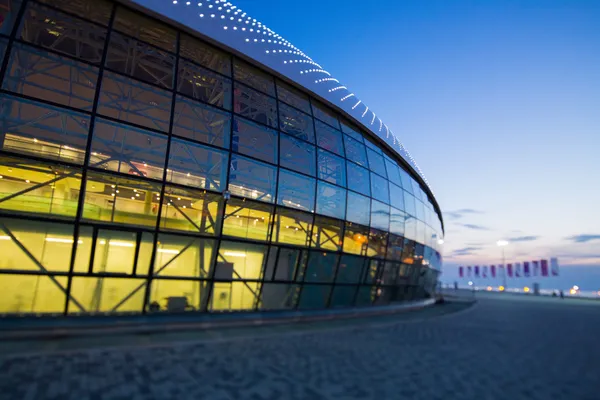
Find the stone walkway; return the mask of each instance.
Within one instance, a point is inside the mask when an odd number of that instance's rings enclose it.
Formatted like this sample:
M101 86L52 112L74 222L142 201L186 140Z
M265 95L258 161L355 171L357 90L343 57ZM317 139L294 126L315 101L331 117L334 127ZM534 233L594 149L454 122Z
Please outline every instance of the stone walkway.
M445 399L582 399L597 400L600 392L600 307L571 304L559 301L501 301L483 297L475 307L452 314L422 318L387 317L326 329L290 329L243 336L224 337L198 342L81 350L33 355L6 355L0 359L0 399L236 399Z

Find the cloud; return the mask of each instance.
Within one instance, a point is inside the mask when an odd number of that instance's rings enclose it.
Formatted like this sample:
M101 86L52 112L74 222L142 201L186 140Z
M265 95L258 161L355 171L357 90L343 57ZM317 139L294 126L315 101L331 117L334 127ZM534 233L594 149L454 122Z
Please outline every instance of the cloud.
M600 235L596 234L579 234L581 235L576 235L568 237L566 239L571 240L577 243L584 243L595 240L600 240Z
M538 240L541 237L539 236L519 236L521 237L517 237L509 238L508 241L511 242L529 242Z
M491 230L488 228L483 226L472 224L458 224L466 228L476 230Z
M456 256L471 255L476 251L481 249L481 247L467 247L463 248L454 250L451 254L451 256Z
M481 214L484 212L472 209L458 209L460 210L450 211L444 212L443 214L450 219L459 219L464 217L469 214Z

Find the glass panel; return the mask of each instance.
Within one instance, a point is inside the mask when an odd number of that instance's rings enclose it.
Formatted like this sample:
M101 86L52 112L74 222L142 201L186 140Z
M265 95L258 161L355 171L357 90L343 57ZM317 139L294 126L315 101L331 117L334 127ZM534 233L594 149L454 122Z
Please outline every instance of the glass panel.
M346 222L344 237L343 250L344 252L353 254L362 255L366 254L367 245L369 240L369 229L366 227L351 223L352 222Z
M315 190L316 180L311 178L282 169L281 168L279 173L278 204L293 208L297 208L304 211L314 212L315 202Z
M269 240L269 229L273 207L267 204L243 200L232 198L227 202L225 212L223 228L223 235L239 237L258 240Z
M212 235L220 233L221 218L223 203L223 197L219 194L209 193L191 189L184 189L170 186L166 186L161 208L160 227L161 230L171 230L186 231Z
M275 164L277 163L278 143L278 133L274 130L235 116L233 124L232 150Z
M113 3L103 0L96 0L92 1L88 0L38 0L38 2L52 5L52 6L88 19L103 25L107 26L109 22Z
M136 38L155 45L170 51L175 51L176 45L176 33L174 29L155 20L144 16L141 14L122 7L118 7L113 26L113 28Z
M389 231L390 213L390 207L378 201L372 200L371 205L371 217L370 226L376 228L381 229L385 231Z
M100 229L97 236L94 256L93 261L93 273L106 273L124 275L131 275L134 269L136 246L136 233L132 232L115 231Z
M107 29L34 3L29 3L24 18L18 37L25 41L56 52L67 54L72 57L84 60L90 63L97 64L101 62L102 54L107 33Z
M417 229L416 236L415 240L420 243L422 244L425 243L425 226L423 222L421 221L417 221Z
M174 114L173 128L173 135L180 136L191 140L205 143L229 149L230 143L231 114L209 106L186 98L181 96L177 96Z
M89 160L89 165L98 168L161 180L163 177L167 143L167 136L100 119L95 124L91 149L92 153Z
M160 190L160 185L143 180L128 178L88 171L83 215L84 219L154 227L157 219Z
M347 169L348 183L348 188L363 194L369 196L371 195L370 174L368 170L348 161L346 164Z
M316 215L313 229L312 246L319 248L337 251L341 250L343 242L342 237L342 233L344 226L344 222L342 221L325 217Z
M340 219L344 219L346 212L346 190L322 181L318 181L317 188L317 205L316 212L325 215Z
M274 202L276 179L276 167L255 161L233 154L232 155L231 166L228 189L233 194L240 196L259 200L267 202Z
M216 71L222 74L229 76L231 75L231 59L229 55L197 39L182 33L180 41L180 55L193 61L201 65Z
M388 181L377 174L372 173L370 174L371 182L371 193L374 198L383 202L389 204L389 194Z
M422 222L424 219L424 207L422 202L418 200L416 200L415 203L416 215L417 219L421 220Z
M69 302L69 313L95 313L99 312L106 313L131 312L139 313L142 311L145 293L146 280L142 279L122 278L73 277L71 287L71 298Z
M259 309L262 310L294 309L297 302L301 286L295 284L273 283L265 283L262 286L261 297Z
M102 83L102 89L100 93L98 108L98 113L120 120L167 132L169 128L172 95L166 91L158 89L135 80L107 72L105 72Z
M213 262L213 255L216 244L216 240L163 234L159 234L156 250L154 272L154 276L188 277L205 279L210 277L210 269Z
M397 280L399 264L397 263L387 261L384 265L384 268L382 272L380 284L385 285L395 285Z
M387 177L386 172L385 165L383 157L379 154L370 149L366 149L369 162L369 166L371 171L375 172L384 177Z
M162 311L180 313L180 312L202 310L201 302L209 293L208 287L210 283L202 281L188 280L162 279L152 279L150 294L150 303L148 306L148 311L153 312L158 312Z
M344 135L344 143L346 155L346 158L359 164L365 167L368 167L366 152L364 145L360 143L346 135Z
M0 133L0 144L3 150L25 154L32 154L36 156L61 161L66 161L79 164L83 163L89 128L89 117L83 114L27 100L23 100L3 94L0 98L0 125L2 129Z
M342 135L340 131L334 129L327 125L316 120L315 124L317 140L317 144L318 146L338 154L338 155L345 156L344 147Z
M356 295L356 306L371 306L374 301L376 294L376 290L377 290L375 286L360 286Z
M282 208L278 208L275 223L275 230L273 240L275 242L298 245L308 247L310 244L310 238L313 221L313 215L308 213Z
M123 35L113 32L110 37L110 41L107 53L106 64L107 67L116 71L163 88L169 89L173 89L175 59L174 55L158 48Z
M198 144L178 139L172 138L167 173L167 181L177 183L188 186L203 188L218 191L222 191L226 182L228 153L224 151L214 149Z
M336 278L336 283L346 283L350 284L359 283L363 274L363 270L366 264L367 259L363 257L359 257L345 254L342 254Z
M68 278L63 276L29 275L22 275L2 274L0 277L0 289L3 299L0 303L0 313L17 314L36 313L63 313L65 308L66 290Z
M367 197L348 191L347 196L347 204L351 206L347 208L346 220L367 226L370 224L370 204L371 200Z
M406 214L404 212L391 207L390 222L390 232L400 235L404 235L404 222L406 218Z
M335 113L326 107L319 103L313 100L312 104L313 116L328 124L337 129L340 129L340 124L337 118Z
M81 170L63 165L0 156L0 209L8 210L19 213L27 213L48 214L56 216L75 217L81 184Z
M6 51L7 45L8 40L5 38L0 36L0 62L3 63L6 55ZM2 29L4 25L0 25L0 34L2 31ZM2 11L0 8L0 18L2 15Z
M231 80L204 68L197 66L189 62L180 59L178 77L177 90L182 93L197 100L230 110L231 108Z
M277 119L277 105L275 99L237 83L234 85L234 112L248 118L258 122L275 128L278 126Z
M359 129L355 126L345 121L341 123L341 128L342 132L343 132L361 143L363 143L364 139Z
M349 307L353 305L355 299L357 288L356 286L334 286L330 301L330 307L334 308L337 307Z
M6 76L4 80L3 88L7 90L84 110L91 110L93 102L98 74L97 68L55 54L47 53L19 43L15 43L13 49Z
M416 201L414 197L406 192L404 192L404 196L405 210L407 213L413 216L416 216Z
M71 253L74 241L73 236L73 226L67 224L49 223L19 219L0 218L0 227L0 269L9 270L19 270L36 271L41 274L47 271L56 272L69 272Z
M389 184L390 194L390 201L391 205L401 210L405 210L404 199L404 191L399 187L391 183Z
M387 175L389 180L395 184L401 187L402 185L401 178L398 165L394 162L391 161L386 158L385 160Z
M367 254L369 257L373 257L384 258L386 255L386 249L388 236L387 232L382 231L372 228L370 231L368 243Z
M273 77L260 70L249 65L237 59L234 59L234 77L236 81L239 81L251 87L267 94L271 96L275 96L275 90Z
M383 153L381 149L379 147L369 140L365 138L364 141L365 146L369 149L380 155L383 155Z
M312 143L316 142L312 117L284 104L280 104L279 108L280 118L280 129L285 132L293 136Z
M328 307L327 306L331 290L331 286L327 285L311 285L305 284L302 288L299 301L298 308L303 309L315 309Z
M416 239L416 223L417 221L413 216L407 215L405 217L405 237L409 239L414 240Z
M1 4L0 11L0 17L2 22L0 25L0 34L10 36L16 20L17 19L22 2L21 0L3 0ZM48 0L43 0L43 2L50 1Z
M210 304L210 311L226 311L249 310L254 310L258 305L261 283L257 282L214 282L212 290Z
M302 279L308 256L308 251L300 249L271 246L271 247L264 277L265 280L285 281L302 281Z
M402 169L399 170L401 177L402 183L402 187L411 194L413 193L412 184L412 177L411 179L407 172Z
M419 184L414 180L412 180L413 192L415 198L421 200L421 195L422 191L420 188Z
M311 251L310 254L305 275L304 282L318 282L329 283L333 282L336 273L339 256L338 254L325 252Z
M311 113L311 109L309 101L307 96L291 87L279 81L277 83L277 89L278 99L292 106L293 106L310 115Z
M284 167L298 171L308 175L315 176L316 172L315 147L312 145L284 134L280 135L280 165Z
M319 173L318 177L321 179L340 186L346 186L346 164L344 159L320 149L318 151L318 161Z

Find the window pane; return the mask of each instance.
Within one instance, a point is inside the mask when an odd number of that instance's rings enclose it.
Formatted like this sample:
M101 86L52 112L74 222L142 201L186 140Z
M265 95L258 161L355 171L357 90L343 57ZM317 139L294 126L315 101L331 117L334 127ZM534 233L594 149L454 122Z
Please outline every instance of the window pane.
M387 253L386 257L388 260L401 261L402 259L402 254L403 250L404 240L403 236L395 235L390 233L388 241Z
M346 186L346 164L344 159L323 150L319 149L318 156L319 178L321 179L340 186Z
M74 241L73 236L73 226L69 224L50 223L20 219L0 218L0 265L0 269L11 270L24 270L42 273L46 271L57 272L69 272L71 253ZM0 275L1 282L3 275Z
M148 307L148 311L155 312L174 312L178 313L186 311L195 311L202 310L201 304L204 298L208 295L210 283L204 281L188 280L164 279L156 278L151 281L150 300Z
M3 300L0 304L0 313L16 314L39 313L63 313L65 308L66 290L68 278L64 276L30 275L24 275L2 274L0 277L0 290L2 294Z
M145 17L141 14L122 7L118 7L114 23L113 28L141 40L158 46L166 50L175 51L176 45L176 34L175 30L168 26L160 23L153 19Z
M351 206L347 208L346 220L367 226L370 224L370 204L371 200L367 197L348 191L347 197L347 204Z
M93 102L98 74L97 68L57 55L38 50L19 43L15 43L13 49L6 76L4 80L3 88L7 90L84 110L91 110Z
M116 71L146 82L168 89L173 89L174 77L175 56L170 53L153 46L115 32L111 33L110 41L107 53L106 64L107 67Z
M213 263L213 255L216 244L216 240L164 234L159 234L156 250L154 272L154 276L190 277L207 279L210 275L210 268Z
M388 179L395 184L401 187L402 186L400 174L398 165L394 162L391 161L386 158L385 162Z
M167 132L169 127L171 104L171 94L166 91L158 89L135 80L107 72L105 72L102 83L102 89L100 95L98 107L98 113L120 120Z
M339 255L334 253L321 252L317 251L311 251L309 258L306 272L304 282L316 282L329 283L333 282L336 273Z
M355 299L357 288L356 286L334 286L330 301L330 308L341 307L349 307L353 305Z
M273 207L263 203L248 201L232 198L226 204L223 228L223 235L239 237L258 240L269 240L269 229Z
M274 202L276 179L276 167L255 161L233 154L232 156L228 190L233 194L240 196L267 202Z
M197 39L182 33L180 43L180 55L203 66L211 69L225 75L230 76L231 74L231 59L229 55Z
M186 98L181 96L177 96L174 114L173 131L174 135L228 149L230 142L231 114L209 106Z
M81 170L63 165L0 156L0 209L8 210L18 213L25 213L48 214L56 216L75 217L77 210L77 206L81 183Z
M317 188L317 205L316 212L321 214L340 219L344 219L346 211L346 190L322 181L318 181Z
M346 135L344 135L344 141L346 156L346 158L359 164L365 167L368 167L366 152L364 145L360 143Z
M236 83L234 87L234 112L240 115L258 122L275 128L278 126L277 119L277 105L275 99L252 89Z
M119 172L162 180L163 176L167 142L167 136L100 119L95 124L91 149L92 153L89 160L89 165L95 167Z
M361 255L366 255L366 250L369 239L369 228L349 222L346 222L344 237L343 250L346 253Z
M367 259L362 257L352 256L353 255L342 254L336 278L336 283L346 283L351 284L360 282Z
M273 77L260 70L249 65L237 59L234 59L234 77L236 81L239 81L251 87L267 94L271 96L275 96L275 90Z
M277 163L278 141L278 133L274 130L235 116L233 125L232 150L275 164Z
M226 109L231 109L231 80L204 68L197 66L190 62L180 60L179 65L178 79L177 88L178 92L182 93L197 100Z
M340 125L335 113L323 105L313 100L312 104L313 116L328 124L337 129L340 129Z
M402 187L411 194L413 193L412 184L412 177L411 179L407 172L402 169L399 170L401 176L402 182Z
M344 149L343 140L341 132L321 122L316 120L315 124L317 140L317 144L318 146L333 152L339 155L344 156Z
M390 211L390 207L378 201L372 200L371 205L371 219L370 226L375 228L385 230L383 231L388 231L389 229Z
M23 40L53 51L66 54L72 57L96 64L100 63L107 33L107 29L34 3L29 3L24 18L19 37Z
M84 219L154 227L156 223L160 190L160 185L143 180L128 178L88 171L83 215Z
M370 176L371 180L371 192L373 197L381 201L389 204L389 194L388 181L384 178L372 172Z
M267 310L290 309L295 308L296 302L301 286L296 284L274 283L264 283L261 292L261 300L259 306L259 310Z
M293 106L310 115L311 111L310 104L307 96L291 87L283 83L278 81L277 84L277 89L278 99L292 106Z
M173 138L171 144L167 174L167 181L189 186L203 188L218 191L222 191L226 182L227 170L227 162L228 156L227 152L210 148L199 144Z
M398 275L399 263L391 262L387 261L384 265L384 268L381 275L381 280L380 284L385 285L395 285L397 280ZM387 290L391 290L391 288L386 288Z
M0 126L4 129L0 133L0 142L3 150L25 154L32 154L36 156L61 161L65 161L78 164L83 164L90 122L87 115L27 100L23 100L7 95L0 95Z
M280 135L280 148L281 152L280 157L280 165L282 166L308 175L315 176L316 172L315 147L312 145L284 134Z
M314 247L336 251L340 251L343 243L342 234L344 222L339 220L329 218L318 215L316 215L313 229L312 242L312 246Z
M409 214L413 216L416 216L416 201L414 197L406 192L404 192L404 197L405 211Z
M371 171L375 172L384 177L387 177L386 172L385 165L383 157L379 154L370 149L367 149L367 153L369 162L369 166Z
M142 311L145 293L146 279L118 278L113 278L77 277L73 277L71 287L71 298L69 304L69 313L108 313L131 312L139 313Z
M2 3L4 7L0 7L0 16L2 23L0 26L0 33L5 35L10 36L16 20L19 13L20 8L22 4L22 0L4 0ZM44 0L41 2L46 2L50 0Z
M348 161L346 164L347 170L348 182L348 188L363 194L369 196L371 195L370 174L368 170Z
M331 290L331 285L311 285L305 284L302 288L300 299L298 306L299 309L314 309L325 308L327 305Z
M390 194L390 201L391 205L401 210L404 210L405 206L404 205L404 192L401 188L397 186L392 183L389 184Z
M341 126L342 132L343 132L361 143L363 143L364 139L358 128L351 124L346 122L342 122Z
M313 214L306 213L299 211L282 208L278 208L277 210L275 230L273 240L274 242L298 245L308 247L310 244L310 237L313 221Z
M269 257L264 277L265 280L286 281L302 281L305 268L308 256L308 251L306 250L294 248L286 248L275 246L271 246Z
M381 271L382 266L382 262L378 260L374 259L369 259L371 260L367 260L367 266L365 270L365 275L363 279L363 283L375 283Z
M103 25L108 26L113 3L103 0L96 0L92 1L86 0L39 0L37 2L49 4L55 7L76 15L83 17Z
M278 204L293 208L297 208L304 211L314 212L315 202L315 188L316 182L314 178L311 178L282 169L280 169L279 175Z
M109 273L125 275L131 275L134 269L136 246L136 233L132 232L116 231L100 229L97 236L96 243L95 252L92 264L92 273Z
M386 249L388 236L387 232L382 231L372 228L370 231L368 243L367 254L369 257L373 257L384 258L386 255Z
M223 204L223 199L222 195L191 189L184 189L170 186L166 186L162 204L160 223L160 230L171 230L186 231L212 235L220 233L221 219Z
M313 121L310 116L284 104L280 103L279 108L280 118L280 129L285 132L293 136L314 144L315 140Z
M381 148L380 148L368 139L366 137L364 140L364 143L368 150L370 149L371 150L375 152L376 154L383 155Z
M416 230L416 223L417 221L413 216L407 215L405 217L405 237L411 240L415 240L416 238L417 231Z
M404 222L406 218L406 214L402 211L398 210L391 206L390 223L390 232L400 235L404 235Z

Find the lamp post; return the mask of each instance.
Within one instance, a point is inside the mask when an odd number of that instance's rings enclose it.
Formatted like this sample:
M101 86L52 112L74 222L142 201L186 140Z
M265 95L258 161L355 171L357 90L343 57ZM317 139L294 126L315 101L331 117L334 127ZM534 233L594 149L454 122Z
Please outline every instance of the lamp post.
M502 256L503 276L503 286L506 290L507 285L506 276L507 276L506 269L507 268L505 262L505 248L509 243L508 241L504 240L499 240L496 242L497 246L498 246L502 248Z

